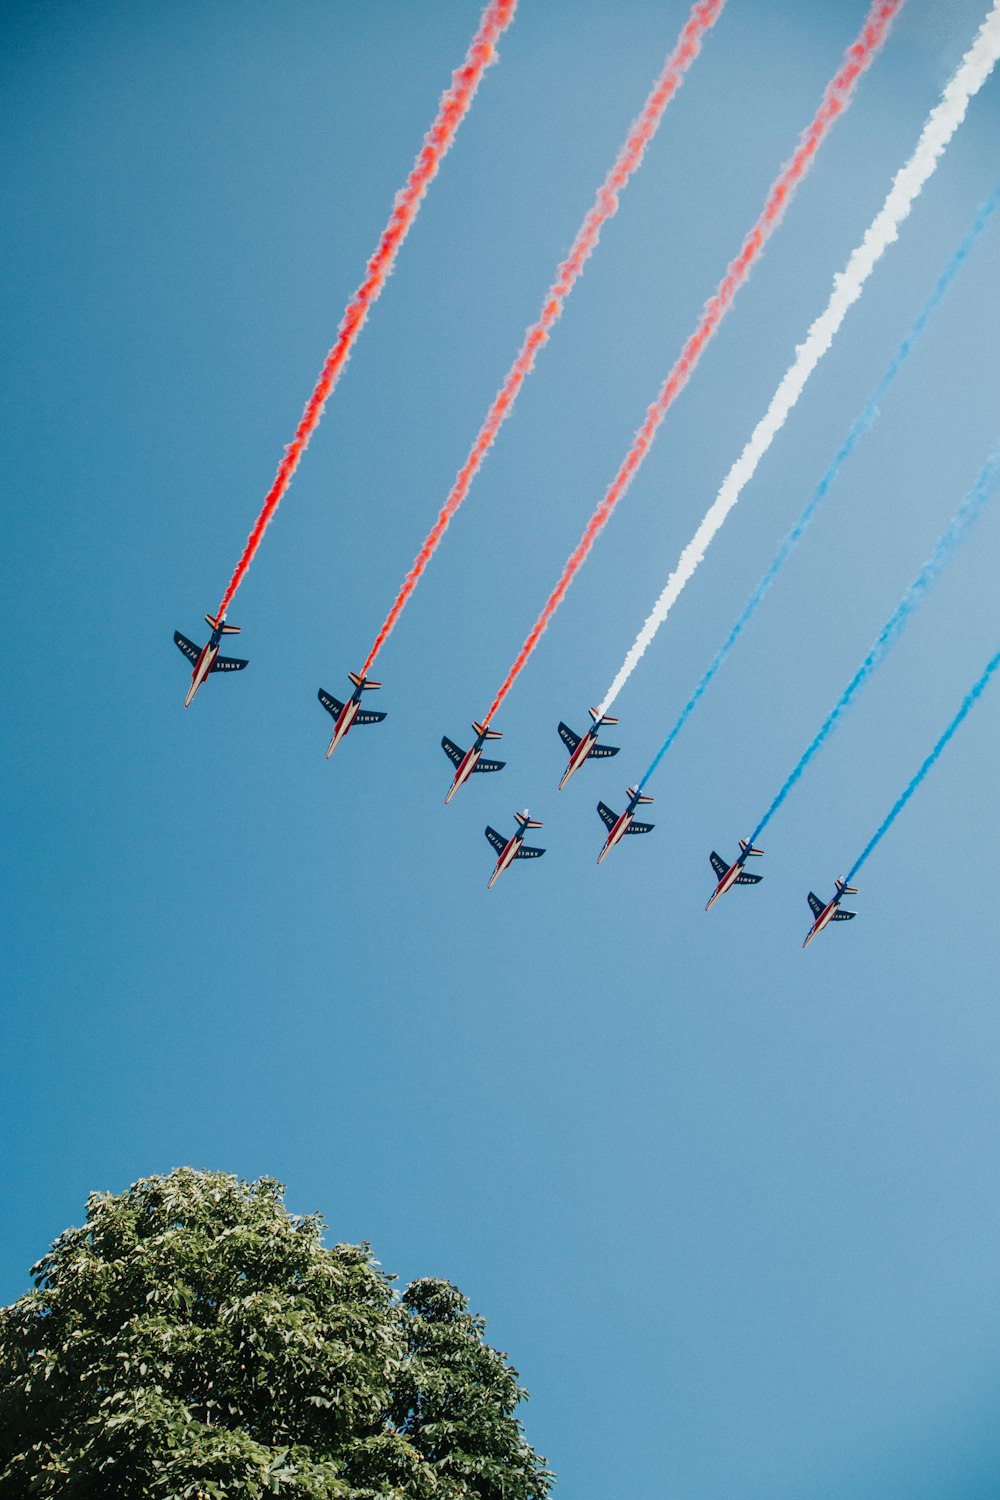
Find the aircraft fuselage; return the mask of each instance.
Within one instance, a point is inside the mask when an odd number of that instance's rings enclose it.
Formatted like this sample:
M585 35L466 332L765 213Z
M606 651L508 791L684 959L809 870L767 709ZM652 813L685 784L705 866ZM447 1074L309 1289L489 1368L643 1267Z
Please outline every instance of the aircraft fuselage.
M452 784L444 800L447 805L457 791L474 771L477 764L482 756L485 739L477 739L474 745L465 754L457 766Z
M325 757L329 759L337 746L350 730L360 708L360 691L358 691L345 703L335 722L334 733Z
M630 804L626 811L621 814L609 830L605 844L597 860L599 865L605 857L616 845L626 833L635 816L635 804Z
M744 860L740 859L729 868L718 884L715 891L704 908L708 911L719 897L727 893L736 882L744 867Z
M803 944L803 949L831 922L839 906L840 897L836 897L826 906L816 919Z
M498 859L493 873L488 883L488 889L492 888L497 879L506 871L517 856L524 837L523 831L511 837Z
M595 726L586 732L575 749L571 754L567 768L559 784L559 790L563 789L573 775L586 760L597 741L599 726Z
M203 648L195 664L192 674L192 682L184 702L184 708L189 707L198 690L209 674L220 650L220 642L213 631L213 636Z

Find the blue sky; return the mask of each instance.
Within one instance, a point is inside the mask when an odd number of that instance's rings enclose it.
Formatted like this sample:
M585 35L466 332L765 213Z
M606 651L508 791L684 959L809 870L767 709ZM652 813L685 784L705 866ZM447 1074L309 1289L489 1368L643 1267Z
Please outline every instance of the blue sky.
M560 717L580 728L917 135L987 6L911 0L499 718L508 769L468 786L447 810L442 732L465 744L663 378L862 20L859 1L731 0L665 121L494 452L379 663L385 726L354 732L330 764L318 686L338 694L363 657L551 277L689 8L682 0L524 0L232 612L251 666L180 709L189 674L170 637L215 607L352 291L479 11L465 2L111 3L7 5L0 65L6 108L3 422L7 496L4 797L8 947L2 1092L6 1192L0 1297L24 1290L29 1265L95 1190L186 1163L284 1179L291 1209L323 1211L334 1239L366 1239L399 1277L444 1274L464 1288L532 1392L526 1431L577 1500L669 1494L676 1500L922 1500L994 1496L1000 1390L997 929L988 869L1000 819L994 764L1000 697L988 694L864 871L859 917L802 952L810 885L823 894L861 848L996 647L997 502L771 827L761 886L735 892L705 916L712 846L728 853L770 799L939 535L1000 433L997 225L986 234L793 560L655 779L654 831L595 867L603 832L594 807L642 772L995 180L1000 80L990 82L672 618L618 702L621 754L557 791ZM525 802L545 823L546 859L514 869L487 897L486 821L506 830Z

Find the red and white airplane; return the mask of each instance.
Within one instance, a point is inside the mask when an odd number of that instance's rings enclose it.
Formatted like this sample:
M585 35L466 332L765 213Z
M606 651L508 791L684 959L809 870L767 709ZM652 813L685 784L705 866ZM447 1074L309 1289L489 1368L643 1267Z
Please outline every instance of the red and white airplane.
M385 712L361 710L362 694L366 691L379 689L382 684L351 672L349 678L355 686L354 691L345 704L321 688L318 692L319 701L335 721L334 733L326 754L328 760L336 747L355 724L361 725L381 722L386 716Z
M711 852L710 861L718 879L718 884L704 910L709 911L718 898L726 893L736 884L755 884L760 882L763 876L747 873L744 868L746 859L751 856L762 856L764 852L750 844L748 840L739 839L741 854L734 864L727 866L726 862L715 850Z
M526 808L523 812L515 812L515 817L519 826L517 832L508 840L490 826L486 827L485 834L491 845L498 851L499 857L492 875L488 883L489 890L501 875L517 858L533 858L543 856L545 849L525 846L523 842L527 829L543 827L542 821L530 819Z
M463 751L446 736L442 738L442 746L446 754L456 767L453 782L445 798L445 804L449 803L457 791L474 772L494 772L504 768L505 762L481 758L486 740L494 740L502 737L502 733L488 728L475 720L472 726L477 736L473 746L467 751Z
M598 733L604 724L618 724L617 718L601 714L592 706L589 711L593 724L582 737L578 736L564 723L560 722L558 728L559 735L570 751L569 763L559 784L558 790L562 790L575 772L590 755L596 759L610 757L619 753L619 747L598 744Z
M804 949L832 921L852 920L858 913L841 909L839 904L844 895L858 893L858 888L847 885L842 877L838 877L835 882L836 894L832 900L825 905L813 892L809 892L807 899L815 920L803 944Z
M606 841L597 861L599 865L604 858L626 834L639 834L651 831L654 825L635 821L635 810L638 805L651 803L654 799L650 796L642 794L638 787L627 787L629 801L625 811L620 815L616 815L603 801L598 803L597 809L602 820L609 830Z
M212 634L208 643L204 647L199 647L179 632L174 631L174 640L180 650L193 664L192 681L184 703L185 708L190 705L199 688L211 672L241 670L248 664L247 660L219 656L221 641L224 635L239 633L240 627L226 624L222 615L216 617L206 614L205 619L212 628Z

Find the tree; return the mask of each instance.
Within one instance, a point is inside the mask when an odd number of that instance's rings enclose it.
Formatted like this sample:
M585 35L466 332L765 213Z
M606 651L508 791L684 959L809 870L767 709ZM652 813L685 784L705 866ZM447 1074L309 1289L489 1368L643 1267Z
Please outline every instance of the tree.
M293 1500L545 1500L552 1477L526 1440L514 1412L524 1395L514 1369L484 1341L484 1320L470 1314L463 1295L445 1280L419 1279L399 1298L366 1244L323 1246L321 1217L289 1215L280 1183L266 1177L250 1185L229 1174L181 1170L140 1180L121 1195L91 1194L84 1226L65 1231L33 1270L35 1289L0 1311L0 1494L7 1500L125 1500L276 1496Z

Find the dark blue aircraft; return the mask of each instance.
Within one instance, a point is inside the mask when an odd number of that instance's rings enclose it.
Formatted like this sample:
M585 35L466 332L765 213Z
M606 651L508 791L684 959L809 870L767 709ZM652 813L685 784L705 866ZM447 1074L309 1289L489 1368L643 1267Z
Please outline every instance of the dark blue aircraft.
M239 633L240 627L226 624L223 616L214 617L206 613L205 620L212 628L211 638L204 647L199 647L179 632L174 631L174 640L181 652L193 663L192 682L184 703L185 708L190 705L196 693L211 672L241 670L248 664L247 660L220 656L219 651L223 635Z

